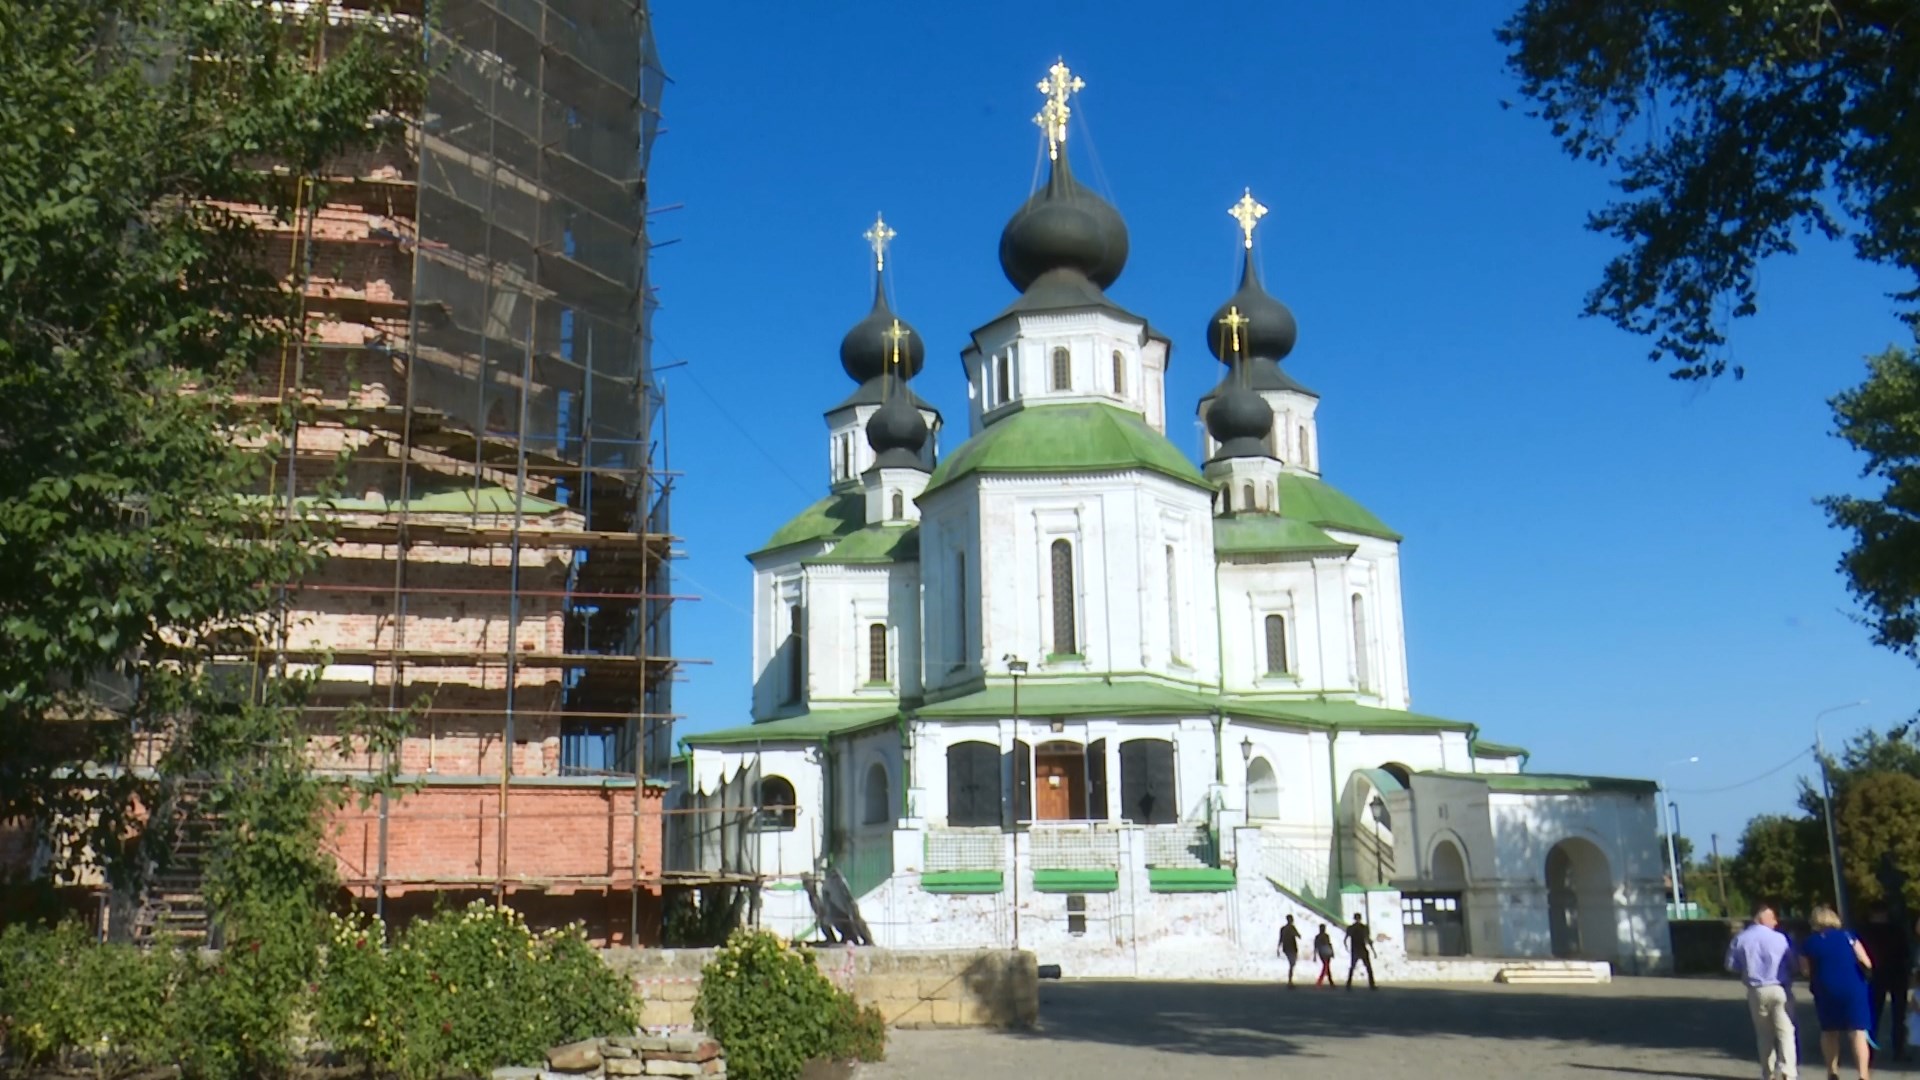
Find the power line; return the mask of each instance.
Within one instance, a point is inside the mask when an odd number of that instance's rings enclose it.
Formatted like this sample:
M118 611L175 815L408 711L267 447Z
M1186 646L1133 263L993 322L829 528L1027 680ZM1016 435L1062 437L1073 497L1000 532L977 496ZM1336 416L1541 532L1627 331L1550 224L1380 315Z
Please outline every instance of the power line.
M804 494L812 494L811 489L787 470L781 459L772 453L757 440L751 430L734 417L718 397L709 390L695 373L695 367L688 363L684 369L693 384L721 415L729 423L783 476ZM659 342L664 347L666 343ZM669 348L670 353L675 352Z
M1798 752L1786 761L1777 766L1749 779L1733 784L1720 787L1703 789L1670 789L1672 794L1683 795L1707 795L1723 793L1752 785L1775 775L1812 754L1812 748L1807 748Z

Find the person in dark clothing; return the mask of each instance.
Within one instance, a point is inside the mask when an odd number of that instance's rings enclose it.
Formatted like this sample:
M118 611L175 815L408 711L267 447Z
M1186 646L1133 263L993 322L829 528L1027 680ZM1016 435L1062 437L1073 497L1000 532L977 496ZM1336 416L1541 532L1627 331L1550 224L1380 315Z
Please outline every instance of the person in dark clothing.
M1295 923L1294 916L1287 915L1284 924L1279 933L1278 950L1287 961L1288 973L1287 984L1291 989L1294 985L1294 978L1301 938L1301 934Z
M1890 907L1882 901L1872 906L1859 936L1873 966L1870 984L1871 1034L1889 1039L1888 1047L1895 1061L1905 1058L1907 1033L1903 1013L1908 995L1911 973L1908 944L1904 926L1894 921ZM1891 1032L1881 1027L1883 1018L1890 1022Z
M1360 914L1356 913L1351 924L1346 928L1346 943L1351 958L1347 980L1347 989L1352 990L1355 970L1364 964L1370 989L1377 989L1373 967L1371 961L1373 950L1370 930Z
M1331 966L1335 953L1327 925L1322 924L1313 942L1314 954L1320 965L1321 969L1315 984L1317 988L1324 983L1331 990L1335 984Z

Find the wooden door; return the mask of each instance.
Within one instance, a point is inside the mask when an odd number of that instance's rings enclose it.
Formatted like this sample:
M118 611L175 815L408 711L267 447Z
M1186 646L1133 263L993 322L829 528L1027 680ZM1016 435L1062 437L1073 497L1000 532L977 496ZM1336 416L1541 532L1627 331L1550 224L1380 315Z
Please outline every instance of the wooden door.
M1035 755L1035 784L1034 799L1036 820L1078 820L1084 816L1086 799L1084 750L1075 744L1065 748L1042 747Z

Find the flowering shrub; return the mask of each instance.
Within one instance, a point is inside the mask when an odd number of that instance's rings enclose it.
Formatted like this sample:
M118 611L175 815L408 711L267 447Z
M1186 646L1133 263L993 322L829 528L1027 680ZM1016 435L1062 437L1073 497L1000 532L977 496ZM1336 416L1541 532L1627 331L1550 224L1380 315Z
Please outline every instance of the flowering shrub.
M88 1053L96 1077L106 1080L166 1061L172 1048L168 1015L186 968L169 950L143 952L129 946L97 944L82 926L68 923L49 933L15 925L0 933L0 1042L16 1062L28 1066L61 1063L79 1049Z
M357 1063L410 1080L435 1080L449 1071L485 1075L495 1066L538 1064L549 1046L594 1036L632 1031L637 1018L628 984L602 961L577 926L534 934L517 912L479 902L411 924L388 948L383 925L362 916L336 917L331 928L314 1011L316 1033Z
M729 1074L737 1080L796 1080L807 1061L818 1059L879 1060L884 1054L885 1026L876 1008L859 1005L851 995L835 987L819 969L811 949L790 946L773 932L746 929L736 931L703 969L701 988L694 1009L695 1020L727 1049Z

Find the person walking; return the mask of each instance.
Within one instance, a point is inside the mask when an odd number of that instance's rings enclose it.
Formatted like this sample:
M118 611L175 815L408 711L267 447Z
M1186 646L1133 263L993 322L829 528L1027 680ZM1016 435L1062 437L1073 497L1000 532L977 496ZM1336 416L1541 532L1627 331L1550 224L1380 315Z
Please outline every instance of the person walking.
M1287 960L1287 986L1293 988L1301 936L1293 915L1288 914L1279 933L1278 952Z
M1328 926L1322 923L1313 942L1314 954L1320 965L1321 969L1315 984L1316 988L1324 983L1329 989L1333 988L1335 981L1331 966L1335 953Z
M1896 921L1889 905L1884 901L1873 903L1859 937L1872 965L1869 1036L1881 1035L1889 1042L1893 1060L1902 1060L1906 1055L1906 1025L1901 1014L1910 990L1910 953L1904 920ZM1884 1015L1889 1021L1890 1031L1882 1032L1881 1021Z
M1859 1080L1870 1079L1870 1063L1867 1030L1872 1021L1869 985L1872 963L1858 937L1843 928L1840 917L1832 907L1815 907L1810 920L1814 931L1803 945L1801 962L1809 977L1821 1030L1821 1040L1829 1080L1837 1079L1842 1037L1849 1042Z
M1797 1076L1797 1035L1793 1018L1791 987L1793 950L1791 940L1779 928L1777 913L1771 905L1763 903L1755 907L1751 923L1731 941L1724 966L1741 977L1745 985L1749 1012L1756 1038L1761 1080L1794 1080Z
M1348 990L1352 990L1355 971L1361 965L1365 966L1369 989L1377 990L1372 962L1373 947L1370 930L1360 913L1355 913L1351 924L1345 929L1346 944L1350 957L1350 962L1346 985Z

